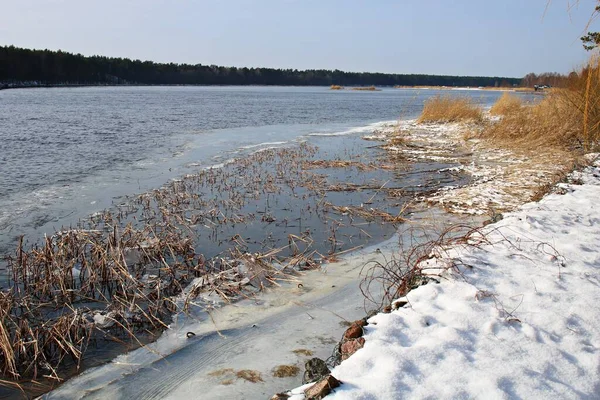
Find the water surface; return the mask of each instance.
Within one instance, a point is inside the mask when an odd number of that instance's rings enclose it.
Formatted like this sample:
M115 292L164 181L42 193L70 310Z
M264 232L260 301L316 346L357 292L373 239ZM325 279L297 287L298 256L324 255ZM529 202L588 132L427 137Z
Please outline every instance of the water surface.
M373 129L367 125L380 121L416 117L428 97L442 92L433 90L385 89L379 92L335 91L320 87L89 87L5 90L0 93L0 252L12 251L17 237L22 234L34 241L44 233L74 224L81 218L106 208L123 195L142 192L161 186L170 179L184 175L201 166L217 165L233 157L238 157L268 146L284 146L300 138L315 140L332 135L359 134ZM469 95L485 106L490 106L501 93L485 91L444 91L452 95Z

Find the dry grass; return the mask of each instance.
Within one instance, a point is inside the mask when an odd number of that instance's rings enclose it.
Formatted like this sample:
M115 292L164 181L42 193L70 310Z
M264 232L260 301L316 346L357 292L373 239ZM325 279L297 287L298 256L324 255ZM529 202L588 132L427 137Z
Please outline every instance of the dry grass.
M300 371L300 368L294 365L279 365L273 369L272 374L275 377L280 378L293 377L298 375Z
M263 382L262 376L261 375L258 371L252 370L241 370L236 373L236 377L240 379L243 379L252 383Z
M227 375L234 374L235 372L233 369L229 368L223 368L225 369L221 369L213 371L209 373L208 372L208 376L219 378L224 376Z
M490 110L491 115L503 116L513 114L520 111L521 107L523 106L522 102L520 98L507 92L505 92L495 103Z
M426 101L421 115L418 120L419 123L436 123L459 122L479 122L483 120L483 114L481 108L468 97L440 96L435 96Z
M566 88L553 90L546 95L543 100L532 106L519 108L503 116L502 120L491 124L481 132L481 136L512 147L525 148L553 147L572 150L580 150L589 151L597 148L600 137L600 65L597 59L592 59L587 66L577 73L571 75Z
M297 350L293 350L293 354L294 353L298 355L301 355L309 357L313 355L313 353L311 350L305 349L295 349Z
M343 86L337 85L331 85L330 88L332 90L343 90L344 88Z

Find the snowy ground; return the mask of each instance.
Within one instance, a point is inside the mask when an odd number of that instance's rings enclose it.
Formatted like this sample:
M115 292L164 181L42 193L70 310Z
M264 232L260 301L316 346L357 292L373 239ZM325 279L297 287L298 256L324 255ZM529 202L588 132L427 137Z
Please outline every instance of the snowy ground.
M409 304L388 314L379 314L371 318L365 330L365 346L332 371L332 375L344 383L328 399L474 398L497 399L600 399L600 253L600 218L596 201L600 196L600 162L596 161L594 165L571 175L571 184L559 184L558 190L536 203L529 203L482 231L488 243L482 246L464 246L440 249L439 256L424 266L430 273L443 270L443 278L440 284L431 283L409 292L405 299Z
M573 160L571 155L553 150L538 149L531 151L512 149L502 149L488 146L485 141L469 138L470 132L479 128L459 123L418 124L415 120L405 120L380 127L377 133L363 138L374 140L387 140L394 137L401 137L402 141L385 145L386 149L392 154L413 161L431 160L445 162L459 162L460 166L452 169L457 172L466 172L473 178L472 184L460 187L447 187L424 200L431 204L437 204L454 213L477 214L493 214L512 210L535 197L540 189L555 182L557 177L572 169Z

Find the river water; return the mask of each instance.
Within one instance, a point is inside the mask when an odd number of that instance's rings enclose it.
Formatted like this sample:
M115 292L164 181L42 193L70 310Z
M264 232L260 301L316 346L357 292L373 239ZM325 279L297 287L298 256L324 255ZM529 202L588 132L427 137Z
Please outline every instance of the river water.
M0 92L0 254L12 251L19 235L24 235L32 241L63 226L73 225L80 219L109 207L121 196L148 191L200 167L212 166L270 146L284 146L301 139L318 140L323 146L325 138L369 132L373 124L382 121L412 118L418 115L426 98L442 92L432 90L386 89L377 92L359 91L334 91L321 87L91 87L5 90ZM491 105L502 93L486 91L444 91L445 94L471 96L485 107Z

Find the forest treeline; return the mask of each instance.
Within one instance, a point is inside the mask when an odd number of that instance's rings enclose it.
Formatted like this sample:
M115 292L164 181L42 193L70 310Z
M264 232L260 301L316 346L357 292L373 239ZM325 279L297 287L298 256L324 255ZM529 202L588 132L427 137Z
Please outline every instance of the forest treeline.
M338 70L308 70L261 68L248 68L226 67L213 65L164 63L98 56L86 56L60 51L23 49L12 46L0 46L0 83L11 86L22 85L75 85L118 84L203 85L291 85L306 86L310 85L381 86L414 86L418 85L437 86L511 86L521 84L521 78L454 76L415 74L396 74L345 72Z

